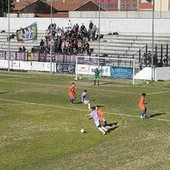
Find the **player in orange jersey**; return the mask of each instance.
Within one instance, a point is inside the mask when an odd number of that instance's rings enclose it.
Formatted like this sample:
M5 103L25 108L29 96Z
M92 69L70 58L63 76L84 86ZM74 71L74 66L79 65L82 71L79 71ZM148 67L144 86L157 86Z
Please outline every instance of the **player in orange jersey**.
M99 108L99 106L96 106L97 115L98 115L100 123L101 126L106 127L107 127L108 131L107 129L107 132L110 132L110 130L114 130L112 129L119 127L117 126L117 122L115 123L108 123L104 117L102 112Z
M145 97L146 97L146 93L142 93L142 94L139 101L139 106L141 113L140 111L140 115L141 119L144 119L146 116L147 110L146 105L147 103Z
M72 104L76 99L75 85L74 81L69 88L68 90L69 100Z
M105 125L106 127L107 123L104 117L102 111L98 108L100 107L96 106L96 110L100 121L100 125L101 123L104 127Z

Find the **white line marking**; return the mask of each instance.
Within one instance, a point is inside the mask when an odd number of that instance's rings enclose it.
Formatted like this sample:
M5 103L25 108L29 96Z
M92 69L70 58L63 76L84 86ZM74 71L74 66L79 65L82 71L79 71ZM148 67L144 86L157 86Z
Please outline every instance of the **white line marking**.
M147 93L147 95L162 94L165 93L169 93L170 91L161 91L159 92Z
M60 87L64 87L68 88L69 86L69 85L67 86L63 85L51 84L35 83L31 82L27 82L13 81L0 80L2 82L16 83L25 84L39 85L44 86L52 86L56 87L56 86ZM123 91L118 91L113 89L113 90L102 89L100 88L100 91L104 91L116 93L129 94L136 95L140 95L140 93L129 92ZM149 93L146 94L149 95L160 94L163 93L161 94L165 93L169 93L169 91L170 93L169 88L161 88L161 89L169 89L166 91L164 91ZM77 88L81 88L81 90L83 86L81 84L81 87L75 87ZM89 87L85 87L88 89L91 89L90 85ZM99 89L93 89L94 91L98 91ZM160 89L159 87L155 89Z
M26 102L14 100L2 99L0 99L2 101L4 101L13 102L26 104L37 105L41 106L54 107L68 110L72 110L83 111L88 113L89 111L84 109L74 108L67 107L63 106L52 105L46 104L34 103L30 102ZM128 117L132 117L140 119L140 117L138 116L131 115L127 114L117 113L104 112L104 113L109 114L111 114L119 116ZM157 118L149 118L149 119L161 121L168 122L170 122L170 120Z

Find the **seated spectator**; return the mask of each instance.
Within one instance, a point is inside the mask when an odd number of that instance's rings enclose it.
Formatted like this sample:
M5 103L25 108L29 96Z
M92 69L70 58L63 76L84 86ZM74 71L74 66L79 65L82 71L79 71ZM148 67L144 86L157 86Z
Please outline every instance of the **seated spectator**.
M41 39L40 44L40 46L44 46L44 41L45 40Z
M22 52L22 47L19 47L19 51L17 52Z

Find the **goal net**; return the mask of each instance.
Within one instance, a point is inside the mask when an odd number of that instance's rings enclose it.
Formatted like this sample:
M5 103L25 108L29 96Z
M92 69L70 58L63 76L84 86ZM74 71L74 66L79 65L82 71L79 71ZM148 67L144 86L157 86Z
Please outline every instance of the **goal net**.
M116 78L131 79L134 86L135 82L134 76L135 74L135 59L119 58L115 58L90 56L76 56L76 66L75 73L76 75L75 80L77 80L81 78L83 76L88 76L93 77L94 73L94 69L98 68L100 70L101 76L101 77Z

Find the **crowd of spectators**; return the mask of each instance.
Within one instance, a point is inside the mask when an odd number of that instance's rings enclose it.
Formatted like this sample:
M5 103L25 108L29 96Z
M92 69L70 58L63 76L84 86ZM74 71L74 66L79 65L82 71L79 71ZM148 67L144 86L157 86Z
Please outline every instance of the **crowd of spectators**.
M170 59L166 53L162 58L161 57L158 61L158 57L157 54L154 53L152 57L152 54L150 50L148 53L144 53L142 57L142 64L144 64L144 66L148 66L150 67L153 63L153 66L157 67L168 66L170 62ZM153 56L153 60L152 58Z
M82 22L82 25L80 27L77 23L73 25L71 21L72 20L69 20L67 26L62 28L61 28L54 23L50 24L47 29L45 34L45 38L43 39L41 39L39 47L39 52L44 53L52 53L50 52L57 54L84 54L91 55L91 50L88 42L97 40L98 36L97 35L97 28L95 24L91 21L89 23L88 29ZM33 47L32 52L36 51L35 50Z

